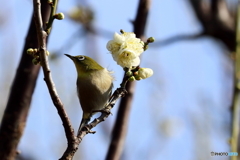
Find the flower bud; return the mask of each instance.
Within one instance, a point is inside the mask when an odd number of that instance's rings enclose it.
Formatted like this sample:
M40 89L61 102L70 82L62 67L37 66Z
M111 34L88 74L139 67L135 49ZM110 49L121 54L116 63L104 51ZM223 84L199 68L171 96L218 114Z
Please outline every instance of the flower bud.
M48 57L50 54L50 53L47 49L46 54Z
M153 43L155 41L154 37L151 37L147 39L148 44L149 43Z
M145 79L152 76L153 74L153 70L149 68L140 68L138 71L138 76L143 79Z
M27 54L32 55L34 54L34 49L30 48L28 49L27 50Z
M55 14L54 17L55 18L59 20L65 19L64 18L64 14L62 13L57 13L59 14Z
M126 72L126 74L128 77L132 76L132 72L131 71L127 71L129 72Z
M38 49L36 47L34 50L33 48L34 54L38 52Z
M135 81L136 80L134 76L132 76L127 80L131 81Z
M142 79L140 76L136 75L137 76L134 76L137 81L138 79L138 81Z

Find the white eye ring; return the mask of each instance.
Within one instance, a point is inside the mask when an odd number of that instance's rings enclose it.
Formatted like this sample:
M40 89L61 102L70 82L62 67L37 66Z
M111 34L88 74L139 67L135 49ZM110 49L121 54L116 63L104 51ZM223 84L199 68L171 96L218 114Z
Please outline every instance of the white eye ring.
M85 59L85 57L83 56L79 56L78 59L79 60L81 61Z

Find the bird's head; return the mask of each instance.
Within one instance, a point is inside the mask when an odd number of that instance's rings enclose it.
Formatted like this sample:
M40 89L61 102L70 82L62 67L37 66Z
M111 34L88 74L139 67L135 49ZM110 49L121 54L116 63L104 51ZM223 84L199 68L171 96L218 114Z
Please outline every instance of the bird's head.
M76 67L78 74L85 74L104 69L103 67L99 65L96 61L91 58L87 56L80 55L76 56L72 56L68 54L64 54L68 57L73 61Z

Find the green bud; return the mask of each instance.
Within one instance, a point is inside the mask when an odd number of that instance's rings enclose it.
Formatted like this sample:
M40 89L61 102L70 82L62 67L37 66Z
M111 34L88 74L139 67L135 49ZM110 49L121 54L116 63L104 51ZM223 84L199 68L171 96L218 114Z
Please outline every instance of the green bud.
M47 49L46 54L48 57L50 54L50 53Z
M57 13L59 14L55 14L54 17L55 18L59 20L65 19L64 18L64 14L62 13Z
M129 72L126 72L126 74L128 77L132 76L132 72L131 71L127 71Z
M140 76L136 75L137 76L134 76L137 81L138 79L138 81L142 79Z
M36 47L34 50L33 48L34 54L38 52L38 49Z
M135 81L136 80L134 76L132 76L127 80L131 81Z
M35 66L36 65L39 63L39 59L35 58L32 60L32 62Z
M27 50L27 54L32 55L34 54L34 49L30 48L28 49Z
M155 41L154 37L151 37L147 39L148 44L149 43L153 43Z

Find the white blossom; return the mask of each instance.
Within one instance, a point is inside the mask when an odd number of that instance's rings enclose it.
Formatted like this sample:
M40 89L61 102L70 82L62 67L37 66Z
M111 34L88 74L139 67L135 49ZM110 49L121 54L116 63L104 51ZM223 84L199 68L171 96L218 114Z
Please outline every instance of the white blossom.
M131 68L133 66L138 66L140 63L140 59L139 57L144 50L143 48L144 46L144 42L143 42L138 38L136 38L136 36L134 33L130 32L125 32L121 35L117 33L114 34L114 38L107 43L107 48L110 52L112 54L113 58L117 63L119 65L123 67Z

